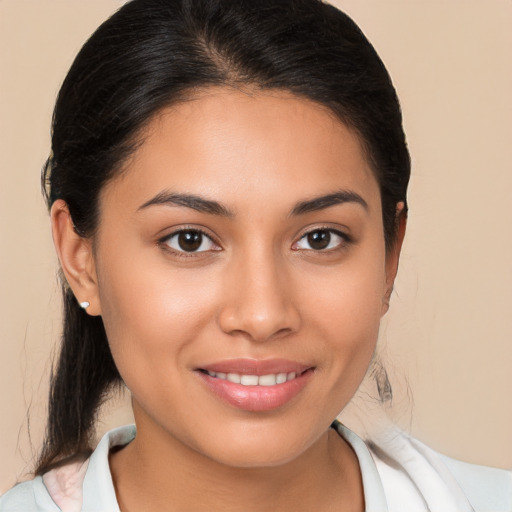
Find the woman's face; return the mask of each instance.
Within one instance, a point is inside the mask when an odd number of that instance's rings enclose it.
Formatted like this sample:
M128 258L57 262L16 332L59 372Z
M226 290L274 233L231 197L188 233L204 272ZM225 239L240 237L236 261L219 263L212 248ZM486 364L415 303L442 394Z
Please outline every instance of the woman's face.
M379 188L356 136L325 109L311 102L280 91L248 94L225 88L207 90L192 100L164 110L146 127L144 141L119 175L104 188L100 200L100 223L93 250L101 311L114 359L131 393L140 436L158 435L217 461L234 466L265 466L288 462L315 444L354 394L367 369L375 349L380 319L386 308L386 298L394 276L396 258L386 257Z

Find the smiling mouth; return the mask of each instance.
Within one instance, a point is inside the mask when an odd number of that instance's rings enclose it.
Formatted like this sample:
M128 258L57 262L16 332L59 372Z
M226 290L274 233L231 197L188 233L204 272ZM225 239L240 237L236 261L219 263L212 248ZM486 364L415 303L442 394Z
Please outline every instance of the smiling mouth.
M300 394L314 376L316 367L290 360L276 358L272 359L258 360L247 358L240 358L214 362L198 365L195 370L200 379L209 391L223 402L240 410L251 412L267 412L278 409L292 401Z
M202 369L199 370L200 372L208 375L214 378L227 381L236 384L240 384L244 386L274 386L295 380L308 371L313 369L309 368L301 372L285 372L262 375L256 375L233 373L216 372L208 370Z
M315 368L294 364L287 364L288 368L282 367L278 368L276 364L269 364L265 363L258 366L251 363L247 364L241 363L237 373L232 364L226 365L232 368L198 368L197 373L210 391L224 402L238 409L253 412L266 412L280 408L290 402L301 393L313 376ZM277 373L270 373L273 369ZM272 370L269 366L275 366Z

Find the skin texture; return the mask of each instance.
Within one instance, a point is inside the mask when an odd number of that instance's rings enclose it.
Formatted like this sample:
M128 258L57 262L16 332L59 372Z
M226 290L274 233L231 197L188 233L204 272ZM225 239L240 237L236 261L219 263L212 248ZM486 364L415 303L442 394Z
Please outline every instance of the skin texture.
M356 135L321 106L284 92L243 92L220 87L204 91L192 100L163 110L144 130L143 143L116 177L101 191L100 222L94 239L82 239L73 232L66 205L60 200L52 208L54 238L64 272L78 300L90 301L89 314L102 316L116 365L131 392L138 435L129 446L111 456L111 467L122 510L331 510L343 502L345 510L364 510L358 460L343 440L327 427L356 392L374 353L381 316L385 313L396 272L404 222L394 249L385 251L379 188ZM307 383L290 401L270 411L250 411L233 406L212 393L197 368L236 358L263 360L281 358L311 367ZM221 204L230 215L219 215L172 204L146 204L159 194L192 194ZM365 202L350 201L301 213L293 212L299 203L342 191L358 195ZM179 252L177 230L198 229L206 234L199 252ZM332 230L330 248L315 250L308 241L307 233Z

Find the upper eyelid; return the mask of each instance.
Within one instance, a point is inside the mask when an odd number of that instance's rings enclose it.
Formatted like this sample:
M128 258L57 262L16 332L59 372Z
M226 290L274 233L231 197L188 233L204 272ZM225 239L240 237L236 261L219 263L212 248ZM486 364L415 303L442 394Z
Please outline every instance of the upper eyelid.
M194 231L198 232L212 240L215 244L219 245L217 238L204 228L196 226L181 226L177 228L170 228L173 230L163 235L158 237L158 242L163 242L183 232ZM168 231L167 230L162 231Z
M328 231L336 234L344 238L348 241L352 240L352 236L348 233L348 229L342 229L335 227L323 225L312 227L306 228L299 233L301 233L296 239L297 241L300 240L306 236L317 231Z

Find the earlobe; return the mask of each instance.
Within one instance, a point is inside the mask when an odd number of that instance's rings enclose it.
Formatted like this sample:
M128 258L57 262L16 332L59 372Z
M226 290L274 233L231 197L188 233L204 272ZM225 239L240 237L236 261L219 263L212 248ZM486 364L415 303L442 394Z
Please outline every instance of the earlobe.
M78 234L73 224L67 204L62 200L57 200L52 206L50 215L51 215L52 234L54 243L63 273L79 304L91 315L95 316L101 314L93 250L91 240Z
M397 203L396 212L396 235L392 247L390 247L386 256L386 283L385 292L382 305L382 316L388 311L390 299L398 269L399 260L402 246L406 231L407 217L404 202Z

